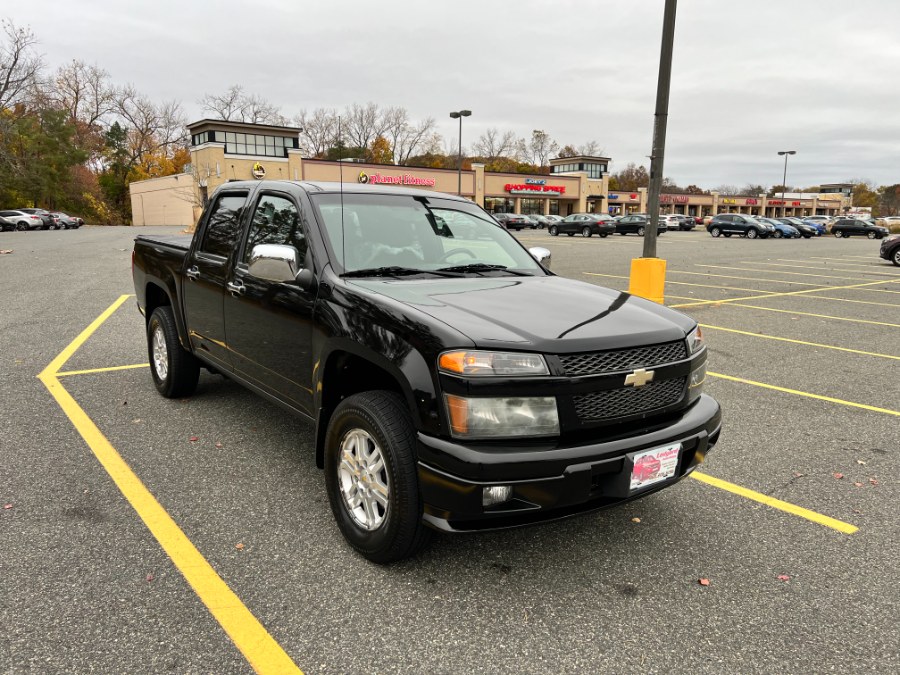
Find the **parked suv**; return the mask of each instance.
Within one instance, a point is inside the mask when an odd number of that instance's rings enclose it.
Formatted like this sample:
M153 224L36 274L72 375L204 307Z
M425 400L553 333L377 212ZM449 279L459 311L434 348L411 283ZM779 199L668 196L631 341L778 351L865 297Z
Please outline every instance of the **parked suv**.
M509 230L521 230L527 227L534 227L534 224L523 215L510 213L494 213L493 216L502 226Z
M886 260L890 260L895 266L900 266L900 235L893 235L884 239L880 248L880 257Z
M831 229L832 234L838 238L853 236L866 236L870 239L880 239L888 235L888 229L860 219L844 218L839 218L832 224Z
M707 229L714 238L723 235L728 238L734 233L751 239L760 238L766 238L775 233L775 226L758 220L749 215L733 213L716 215L707 225Z
M37 216L42 219L43 225L42 229L48 230L52 230L63 227L59 223L59 219L55 217L48 210L37 208L22 208L18 211Z
M7 210L0 211L0 215L14 223L16 230L21 231L35 229L44 229L45 225L40 216L20 210Z
M650 227L649 217L644 214L631 214L629 215L620 217L615 223L615 227L617 234L624 235L630 233L634 233L640 236L644 236L646 229ZM667 227L661 216L657 228L658 236L667 231Z
M606 214L586 213L569 215L559 223L555 223L548 228L549 234L553 236L563 233L572 236L577 233L585 237L590 237L594 234L604 237L616 232L616 221L610 216Z

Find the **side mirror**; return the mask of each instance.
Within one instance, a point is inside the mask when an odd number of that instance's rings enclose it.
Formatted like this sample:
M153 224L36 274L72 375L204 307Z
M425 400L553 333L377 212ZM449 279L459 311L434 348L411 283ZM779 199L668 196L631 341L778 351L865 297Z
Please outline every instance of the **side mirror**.
M251 275L260 279L278 283L294 281L300 271L299 253L295 247L286 245L266 244L260 244L253 247L250 258L248 270Z
M548 249L541 247L533 247L528 249L530 254L534 257L536 261L546 268L550 270L552 257L550 252Z

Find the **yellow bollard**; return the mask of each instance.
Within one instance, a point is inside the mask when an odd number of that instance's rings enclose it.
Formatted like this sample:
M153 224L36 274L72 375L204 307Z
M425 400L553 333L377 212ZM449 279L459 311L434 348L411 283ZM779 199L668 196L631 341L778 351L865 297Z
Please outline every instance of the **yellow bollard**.
M664 292L666 260L657 258L637 258L632 260L629 289L629 293L662 304L664 303Z

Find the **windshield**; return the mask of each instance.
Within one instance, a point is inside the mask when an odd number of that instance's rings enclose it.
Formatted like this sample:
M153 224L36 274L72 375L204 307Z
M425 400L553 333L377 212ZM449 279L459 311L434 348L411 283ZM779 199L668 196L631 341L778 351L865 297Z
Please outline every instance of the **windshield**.
M489 215L474 205L447 199L414 197L405 195L365 194L328 194L310 195L324 225L330 253L340 274L355 273L360 276L370 269L374 275L405 276L416 273L446 276L443 272L501 275L522 273L540 276L546 274L527 250Z

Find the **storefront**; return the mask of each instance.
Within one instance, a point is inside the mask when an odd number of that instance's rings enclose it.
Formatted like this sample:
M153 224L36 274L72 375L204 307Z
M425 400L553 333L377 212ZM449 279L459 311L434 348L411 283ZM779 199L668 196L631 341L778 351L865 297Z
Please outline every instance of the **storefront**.
M458 194L471 200L493 213L517 213L567 216L574 213L591 212L619 215L647 212L648 194L646 187L631 191L609 191L608 157L553 158L549 175L486 172L483 164L473 164L471 169L462 171L359 163L355 160L339 162L302 158L299 148L299 128L248 124L216 120L202 120L187 126L191 135L191 171L169 180L141 181L130 184L134 225L175 224L192 227L212 192L227 181L265 179L323 181L409 187ZM849 202L844 194L801 195L797 198L767 199L765 195L724 197L714 192L706 195L664 194L660 196L660 212L704 216L730 211L778 216L823 214L836 216Z

